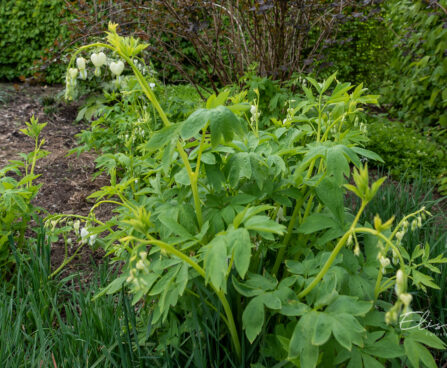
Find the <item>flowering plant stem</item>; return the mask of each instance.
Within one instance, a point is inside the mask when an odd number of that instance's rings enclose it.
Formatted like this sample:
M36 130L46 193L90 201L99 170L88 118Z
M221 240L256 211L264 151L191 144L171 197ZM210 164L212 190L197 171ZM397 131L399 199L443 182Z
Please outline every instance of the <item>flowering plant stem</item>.
M170 254L182 260L193 268L202 278L206 279L206 275L205 270L189 257L171 245L162 241L153 238L149 236L150 240L137 239L137 238L130 236L125 239L128 240L137 240L140 244L155 245ZM223 321L225 322L229 330L236 353L239 359L241 358L241 346L232 311L224 292L214 286L210 281L210 285L220 301L224 309L226 317Z
M362 201L361 206L353 222L350 227L350 228L338 242L331 254L329 258L326 262L323 267L312 282L302 291L300 292L298 296L300 299L302 298L312 291L314 287L318 285L318 284L323 278L328 271L338 254L343 247L346 243L350 235L352 235L355 231L355 227L359 221L360 217L366 206L368 202Z

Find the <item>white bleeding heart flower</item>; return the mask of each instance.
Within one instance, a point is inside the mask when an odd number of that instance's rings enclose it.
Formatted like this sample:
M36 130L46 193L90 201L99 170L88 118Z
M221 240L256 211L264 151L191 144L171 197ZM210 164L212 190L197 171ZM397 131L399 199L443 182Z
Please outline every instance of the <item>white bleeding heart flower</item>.
M86 66L86 59L85 59L82 57L78 57L76 60L76 64L79 70L81 71L85 70Z
M91 56L91 60L94 66L98 68L104 65L105 64L107 59L105 54L103 52L97 53L99 54L93 53Z
M110 69L113 74L117 76L120 76L122 73L124 69L124 64L121 60L117 62L112 62L110 65Z
M87 71L86 69L82 69L81 71L80 69L80 79L85 80L87 79Z
M155 88L156 84L154 83L150 83L149 85L151 89Z
M97 234L93 234L95 235L91 235L89 238L89 245L92 246L95 244L97 236Z
M70 68L68 71L69 76L70 76L72 80L76 79L76 78L78 74L78 69L76 68Z
M252 105L250 109L250 113L253 115L255 115L257 111L257 107L254 105Z

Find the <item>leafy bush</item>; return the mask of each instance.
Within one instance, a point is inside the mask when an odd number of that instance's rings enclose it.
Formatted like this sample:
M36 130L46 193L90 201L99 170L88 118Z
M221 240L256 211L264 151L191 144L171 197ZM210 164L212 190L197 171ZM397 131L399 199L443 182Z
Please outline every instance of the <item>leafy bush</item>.
M34 217L38 210L31 203L32 199L37 195L40 185L36 185L32 182L39 176L34 173L37 160L46 156L48 152L41 149L44 143L43 139L39 141L40 132L44 128L46 124L39 124L37 119L33 116L25 129L20 129L23 133L34 140L35 148L33 152L26 154L21 154L22 160L12 160L10 165L0 169L0 272L3 274L7 273L10 269L11 264L14 260L9 247L9 238L13 238L17 240L17 245L19 248L23 247L25 240L25 231L30 220Z
M217 326L219 345L208 343L209 351L220 351L221 356L229 356L243 366L272 366L329 367L345 364L352 366L389 364L437 367L427 347L443 349L445 345L433 333L397 323L400 317L411 310L410 285L416 288L437 287L421 268L437 269L436 264L447 262L442 256L431 259L429 245L409 255L404 246L408 234L421 227L428 213L424 208L405 216L394 225L394 217L384 222L376 215L372 225L359 219L385 179L369 184L367 167L363 167L360 158L380 159L377 155L358 146L364 139L362 132L354 127L361 104L377 102L377 96L366 95L363 88L339 83L334 86L335 74L321 84L309 77L303 87L306 96L291 102L285 119L260 129L258 106L246 103L241 95L233 96L227 91L209 97L205 106L192 113L186 120L171 124L156 95L134 63L134 57L146 47L134 39L118 37L115 25L109 25L108 43L83 47L72 57L70 68L78 55L91 47L101 46L120 56L132 70L141 89L161 118L164 127L155 131L148 142L122 147L131 162L139 159L142 170L136 175L129 170L120 175L111 169L111 183L91 196L97 200L89 216L56 215L49 219L63 227L74 217L85 220L83 239L103 233L101 241L109 253L124 263L122 274L97 295L112 294L126 286L133 297L133 304L145 303L140 321L144 327L150 322L151 334L160 342L156 349L163 351L168 345L184 351L184 364L190 363L190 353L206 341L196 335L191 322L194 316L211 314L220 319ZM94 215L95 209L105 203L116 204L116 216L102 223ZM344 207L345 190L353 192L362 202L355 214ZM351 173L350 165L355 166L352 185L346 182ZM395 294L390 303L383 298L391 293L394 286ZM68 93L73 87L73 81L68 79ZM212 325L203 327L209 332L216 330ZM226 367L235 365L225 360Z
M435 1L416 1L401 0L390 2L389 19L397 36L394 49L395 54L391 61L388 76L389 81L384 90L385 99L393 104L399 118L405 121L412 120L420 126L436 126L447 127L447 90L445 86L447 82L447 61L446 57L447 43L447 30L445 26L447 19L447 1L443 0Z
M64 69L62 65L51 63L49 68L44 71L33 67L35 63L48 53L48 48L53 46L60 35L66 36L66 30L61 25L61 16L64 6L64 0L17 0L13 1L3 0L0 3L0 47L2 51L0 55L0 78L10 80L20 77L28 77L33 75L38 78L50 82L61 82Z
M392 46L392 34L389 30L385 19L387 7L385 2L374 2L374 6L370 6L360 12L355 8L346 14L348 21L343 23L339 28L336 39L326 41L323 46L325 57L320 60L316 63L318 75L324 75L338 71L338 77L342 80L348 80L355 83L359 83L363 82L370 88L378 89L385 77Z
M375 2L362 2L355 0L344 1L337 4L319 0L309 0L305 2L298 2L274 0L268 1L237 1L233 0L219 1L191 1L163 0L154 2L128 1L119 0L114 2L112 7L107 3L90 6L80 1L73 2L71 11L76 12L77 21L70 26L74 34L83 39L96 35L105 28L107 18L125 25L122 32L136 34L143 39L150 42L151 59L163 70L162 75L173 75L173 70L186 81L191 83L210 86L217 92L218 88L233 83L238 83L239 79L255 64L260 76L286 81L294 72L303 73L313 69L318 62L329 62L333 58L322 47L325 42L331 44L337 40L341 27L347 34L351 23L358 23L359 18L350 15L364 14L371 18L378 18L378 14L369 10L376 9ZM363 44L361 54L366 50Z
M399 122L395 122L382 118L375 118L368 125L368 148L379 154L383 159L386 166L390 172L395 177L400 177L404 175L414 178L422 176L435 182L446 170L447 150L433 139L411 127L407 127L403 124Z

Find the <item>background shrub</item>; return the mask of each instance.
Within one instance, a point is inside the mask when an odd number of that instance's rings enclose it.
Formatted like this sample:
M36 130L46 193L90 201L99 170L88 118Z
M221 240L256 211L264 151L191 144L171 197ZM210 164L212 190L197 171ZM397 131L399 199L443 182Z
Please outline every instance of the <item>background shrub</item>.
M445 170L445 163L447 159L447 153L444 147L439 144L425 135L399 122L392 121L382 118L375 120L368 125L368 135L369 139L368 148L379 154L384 160L387 167L392 175L397 176L405 174L412 178L418 178L421 174L426 178L430 178L434 179Z
M257 73L262 77L268 76L278 80L287 80L295 73L307 73L315 70L316 65L326 65L330 58L323 46L339 44L336 40L344 40L351 31L351 24L360 29L358 24L367 19L372 27L374 19L379 19L380 7L377 3L352 0L335 4L319 0L307 0L302 2L230 0L222 1L187 1L169 0L147 1L136 0L126 1L118 0L111 7L109 3L91 5L83 0L71 3L69 10L76 14L75 21L69 25L78 38L86 39L103 31L109 20L123 25L120 32L135 34L142 39L150 42L151 59L156 67L162 66L161 75L172 81L180 76L188 82L205 84L215 89L236 82L255 64ZM355 53L364 53L363 59L372 62L368 36L371 28L362 30L362 42L355 40L355 45L363 50L356 49ZM352 59L350 54L344 60ZM365 65L365 70L371 69Z
M436 126L447 127L447 90L445 86L447 82L447 0L433 1L417 1L399 0L391 2L388 17L391 26L395 35L394 55L391 60L387 74L388 80L384 89L385 100L393 104L394 110L399 118L407 121L412 119L419 127L430 126Z
M59 36L67 37L66 28L61 25L61 16L63 19L64 0L0 0L0 50L0 79L12 80L21 77L27 77L32 76L50 82L60 82L62 74L66 71L63 66L51 63L50 67L45 69L45 73L38 67L36 61L46 57L49 48L57 45L57 40Z

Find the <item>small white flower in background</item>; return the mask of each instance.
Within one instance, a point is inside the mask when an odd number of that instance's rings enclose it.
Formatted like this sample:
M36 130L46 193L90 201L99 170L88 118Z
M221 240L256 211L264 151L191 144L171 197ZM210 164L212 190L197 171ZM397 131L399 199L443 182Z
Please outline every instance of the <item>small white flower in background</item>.
M80 225L80 221L79 220L75 220L77 221L74 221L73 226L73 228L76 234L80 233L79 232Z
M145 267L145 265L143 261L141 260L139 260L136 264L136 268L139 270L143 270Z
M149 85L151 89L155 88L156 84L154 83L150 83Z
M97 53L99 54L93 53L91 56L91 60L93 64L95 67L95 73L94 71L95 76L99 77L101 74L101 70L100 68L105 64L107 60L106 56L103 52Z
M93 234L95 235L91 235L89 238L89 245L92 246L95 244L97 236L97 234Z
M120 60L117 62L111 62L110 67L110 68L111 71L114 75L119 76L121 75L124 69L124 63Z
M83 227L80 232L81 239L82 243L85 243L87 240L88 234L89 236L88 230L84 227Z
M397 232L395 236L396 236L396 239L400 242L403 238L405 234L404 230Z
M86 62L86 60L82 57L78 57L76 60L76 64L79 70L80 78L80 79L84 80L87 79Z
M385 273L385 269L390 265L390 260L388 258L384 257L381 255L379 258L380 263L382 267L382 273Z
M257 107L254 105L252 105L250 111L251 114L254 115L255 115L257 111Z

